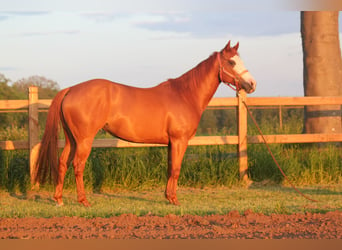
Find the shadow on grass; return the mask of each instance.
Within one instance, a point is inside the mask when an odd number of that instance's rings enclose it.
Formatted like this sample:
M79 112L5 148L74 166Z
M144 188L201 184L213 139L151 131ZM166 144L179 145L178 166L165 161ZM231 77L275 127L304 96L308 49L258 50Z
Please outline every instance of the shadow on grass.
M28 192L29 193L22 193L10 192L9 195L14 198L19 200L32 201L43 204L54 205L56 205L56 201L48 194L40 194Z

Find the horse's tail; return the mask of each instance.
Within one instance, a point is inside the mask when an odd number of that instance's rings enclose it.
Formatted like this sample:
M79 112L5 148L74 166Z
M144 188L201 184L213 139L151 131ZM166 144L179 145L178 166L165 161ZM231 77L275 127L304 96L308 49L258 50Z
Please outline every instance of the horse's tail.
M42 139L39 151L36 167L34 175L34 183L38 183L45 184L48 174L52 180L56 183L58 179L58 139L59 125L61 120L62 112L61 108L62 102L70 87L58 92L52 102L48 112L45 129Z

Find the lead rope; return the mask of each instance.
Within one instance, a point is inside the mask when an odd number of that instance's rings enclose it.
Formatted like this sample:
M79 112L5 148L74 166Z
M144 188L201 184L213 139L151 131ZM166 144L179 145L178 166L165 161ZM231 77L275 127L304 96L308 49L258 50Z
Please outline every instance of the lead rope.
M283 176L296 192L308 200L312 201L313 202L317 202L319 201L315 200L304 194L299 190L296 187L289 179L284 172L275 158L264 136L262 132L255 119L245 101L244 100L242 101L246 108L253 122L257 128L259 133L261 136L273 160L277 166L279 170L282 174Z

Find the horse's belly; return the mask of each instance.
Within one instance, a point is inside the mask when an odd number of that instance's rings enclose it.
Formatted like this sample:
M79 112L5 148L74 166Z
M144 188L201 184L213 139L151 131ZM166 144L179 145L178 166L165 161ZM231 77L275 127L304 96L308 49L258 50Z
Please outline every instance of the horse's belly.
M150 120L146 120L138 122L137 123L127 119L121 118L123 119L118 119L114 122L105 125L103 129L113 135L120 138L131 142L144 143L149 143L168 144L169 138L165 128L163 128L162 124L154 123Z

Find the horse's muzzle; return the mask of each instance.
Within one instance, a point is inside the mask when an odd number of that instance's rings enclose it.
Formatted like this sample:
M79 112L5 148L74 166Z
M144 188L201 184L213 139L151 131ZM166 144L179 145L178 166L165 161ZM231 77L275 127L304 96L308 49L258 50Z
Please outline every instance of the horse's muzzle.
M242 81L241 83L241 87L249 94L254 92L256 88L256 82L253 78L253 80L246 81Z

